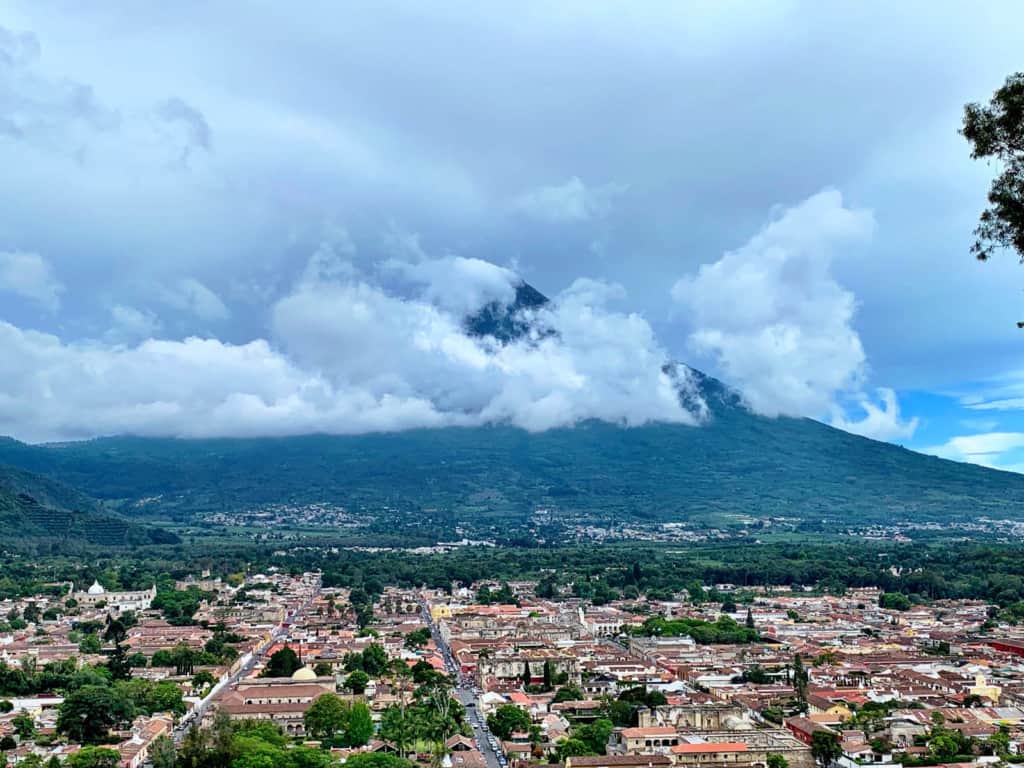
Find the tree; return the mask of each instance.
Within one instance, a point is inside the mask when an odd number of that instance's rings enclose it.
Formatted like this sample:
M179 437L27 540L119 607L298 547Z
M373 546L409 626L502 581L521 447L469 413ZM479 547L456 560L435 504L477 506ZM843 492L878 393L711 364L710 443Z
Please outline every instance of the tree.
M583 692L578 686L572 685L566 685L557 690L553 699L553 703L558 703L568 701L577 701L583 699Z
M108 748L87 746L68 757L64 764L65 768L117 768L120 764L120 754L117 750Z
M745 623L745 626L749 629L755 629L755 623L753 618L752 611L750 607L748 607ZM770 765L769 768L773 768Z
M134 715L134 705L128 698L120 694L110 687L95 685L88 685L68 693L58 710L57 729L74 741L84 744L95 744L104 741L112 728L128 724Z
M386 753L358 753L349 756L345 762L345 768L412 768L412 764L408 760Z
M775 753L771 753L767 755L766 764L768 768L789 768L789 764L787 760L783 755Z
M388 666L388 659L387 654L382 645L372 643L365 648L362 653L362 668L368 675L375 678L384 673Z
M550 660L548 659L544 661L543 670L543 686L545 691L549 691L553 689L553 668Z
M279 678L291 677L295 672L303 666L296 653L290 647L287 646L275 652L270 658L260 677Z
M201 691L210 686L215 685L217 681L214 675L209 670L201 670L192 677L192 688L197 691Z
M175 768L177 759L174 743L165 735L161 735L152 744L149 751L150 759L154 768Z
M17 742L10 734L0 738L0 751L9 751L15 749L17 746Z
M16 734L23 740L30 739L34 736L36 731L34 719L28 713L23 711L13 718L11 722Z
M594 754L593 752L585 742L577 738L567 738L558 743L556 752L559 761L564 763L567 757L581 756Z
M995 159L1003 170L992 182L988 195L989 206L981 214L971 251L979 260L988 260L996 250L1011 248L1024 260L1024 71L1008 76L1003 86L996 90L988 104L970 103L965 106L961 133L971 145L971 159Z
M797 697L802 704L806 703L807 699L807 692L809 680L808 674L804 666L801 655L798 653L794 655L793 664L793 684Z
M413 631L407 634L404 641L404 647L410 650L417 650L427 645L431 639L431 634L429 629L424 627Z
M79 651L83 654L98 654L102 649L102 643L98 635L94 634L86 634L81 640L79 644Z
M392 705L386 709L381 718L380 737L385 740L391 742L398 751L403 757L415 742L417 726L415 717L411 711L397 705Z
M529 686L532 682L532 674L528 660L524 660L523 665L523 670L521 676L522 681L524 686Z
M345 680L344 687L356 694L364 694L371 677L361 670L356 670L349 675Z
M317 662L313 668L314 673L319 677L327 677L332 676L333 672L331 665L325 662Z
M360 747L366 745L374 734L375 728L369 708L364 702L355 702L349 712L347 726L345 730L344 746L351 747Z
M0 714L12 712L14 707L13 702L5 699L0 701Z
M734 599L733 600L731 597L724 600L721 605L721 609L722 613L731 614L737 611L738 607Z
M176 670L176 674L180 676L190 675L194 672L194 668L198 655L196 651L184 642L179 642L171 652L170 657Z
M350 707L336 695L329 693L324 693L315 700L305 712L303 718L306 732L315 738L332 741L344 733L349 723Z
M129 680L132 676L132 665L125 647L118 641L109 656L106 665L113 680Z
M531 724L530 716L523 710L514 705L506 704L499 707L487 717L487 726L496 736L503 740L508 740L513 732L528 731Z
M835 762L842 754L842 749L840 745L838 734L830 731L820 730L815 730L812 736L811 751L814 758L822 767L829 766Z

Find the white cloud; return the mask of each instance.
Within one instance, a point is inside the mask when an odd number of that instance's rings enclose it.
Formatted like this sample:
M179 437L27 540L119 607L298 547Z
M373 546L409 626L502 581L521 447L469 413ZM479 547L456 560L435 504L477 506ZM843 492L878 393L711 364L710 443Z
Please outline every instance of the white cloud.
M860 338L851 325L856 306L855 296L838 284L829 271L832 255L840 245L867 241L875 225L870 211L846 207L838 190L827 189L784 211L739 249L727 253L716 262L702 265L696 274L682 278L672 288L672 297L692 315L695 329L688 339L695 350L714 359L729 381L740 388L750 406L760 413L821 416L829 412L838 393L858 391L864 378L865 354Z
M944 444L923 449L922 452L953 460L978 464L986 467L1016 471L1021 467L1020 458L1012 456L1013 452L1024 447L1024 432L989 432L950 438Z
M382 265L384 269L422 288L424 298L458 314L467 314L493 301L508 303L514 299L516 285L521 281L511 270L480 259L451 256L435 259L425 259L414 263L397 259L388 260Z
M108 339L115 341L134 341L151 337L160 329L161 325L159 318L152 312L121 304L116 304L110 307L110 314L113 325L106 335Z
M587 186L579 177L573 176L563 184L540 187L522 194L513 202L513 210L530 217L550 222L583 221L604 216L610 211L614 198L628 190L627 186L613 183L592 187Z
M149 435L236 436L322 432L346 433L501 422L537 431L593 418L631 425L655 420L697 425L707 410L697 401L693 414L680 405L676 384L693 393L683 370L676 381L662 370L668 358L642 316L611 311L606 304L622 292L618 287L581 279L535 314L537 325L552 332L505 344L466 335L462 316L435 301L436 285L427 280L416 297L398 296L346 270L323 270L322 252L271 312L272 339L232 345L214 339L146 340L133 346L120 339L74 343L0 322L0 381L0 432L31 440L66 439L125 432ZM469 287L452 295L470 295L501 269L443 258L422 264L426 276L446 274ZM128 306L115 306L110 312L123 329L141 335L158 327L156 317Z
M162 291L161 299L168 305L183 312L188 312L206 321L227 319L230 315L230 311L217 294L195 278L183 278L172 287Z
M0 252L0 291L14 294L37 303L49 312L54 313L59 309L60 296L66 289L55 277L49 263L37 253L15 252Z
M906 420L902 419L896 393L890 388L878 388L877 393L879 401L875 403L863 396L859 401L858 406L865 416L858 420L849 418L838 406L834 407L831 423L833 427L876 440L890 441L900 439L907 439L913 436L920 421L917 417Z

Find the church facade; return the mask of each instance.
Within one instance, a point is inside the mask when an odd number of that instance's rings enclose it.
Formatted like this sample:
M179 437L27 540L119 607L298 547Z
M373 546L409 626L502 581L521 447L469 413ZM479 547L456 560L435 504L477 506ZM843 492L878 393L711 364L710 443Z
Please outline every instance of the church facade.
M139 591L107 591L97 580L87 591L72 591L70 597L76 600L81 607L95 607L98 603L103 603L108 607L118 611L132 610L136 611L148 609L157 592L155 584L147 590Z

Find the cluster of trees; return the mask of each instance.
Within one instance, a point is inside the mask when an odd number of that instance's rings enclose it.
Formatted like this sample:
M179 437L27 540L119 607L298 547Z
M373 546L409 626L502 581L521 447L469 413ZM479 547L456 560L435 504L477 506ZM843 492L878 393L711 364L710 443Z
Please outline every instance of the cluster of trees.
M605 755L608 741L614 729L612 721L606 718L600 718L588 724L576 724L572 727L570 736L559 743L556 756L558 760L564 762L567 757L587 755Z
M379 735L384 739L391 741L404 757L418 741L433 745L436 751L440 751L445 741L456 733L471 735L471 730L465 716L465 711L461 704L453 697L451 684L446 678L435 673L416 688L410 701L390 706L382 715Z
M161 611L168 623L177 626L184 626L193 624L193 618L203 600L212 599L215 595L200 590L196 587L190 587L185 590L164 589L158 591L152 602L152 607Z
M670 637L691 636L698 644L742 644L756 642L761 638L755 628L740 624L728 616L722 615L714 622L688 618L668 620L660 616L651 616L634 633L649 636Z
M338 765L327 750L293 744L277 725L264 721L233 721L224 713L218 712L210 729L193 728L177 751L169 740L158 744L152 756L153 768L332 768ZM406 761L365 761L352 756L345 765L357 768L412 768Z
M511 590L507 582L502 581L498 589L493 590L486 584L482 585L478 590L476 594L475 599L478 604L487 605L497 604L500 605L518 605L519 602Z
M376 643L371 643L362 651L346 655L344 661L344 668L349 672L362 671L371 678L380 677L389 667L389 660L386 652L382 646Z
M330 746L349 747L358 747L366 745L374 733L374 725L368 706L362 702L350 703L333 694L325 693L317 698L304 714L304 725L308 734Z
M111 730L126 727L139 714L151 715L160 712L182 714L185 710L181 689L171 681L156 682L145 680L127 680L115 681L98 678L95 682L72 689L66 695L58 711L57 729L71 740L84 744L101 744L107 741Z

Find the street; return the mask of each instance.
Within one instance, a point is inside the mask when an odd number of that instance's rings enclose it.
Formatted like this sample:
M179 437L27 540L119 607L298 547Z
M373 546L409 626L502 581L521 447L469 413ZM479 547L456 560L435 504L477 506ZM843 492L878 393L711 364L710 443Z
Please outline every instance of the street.
M453 656L449 647L444 641L424 601L422 605L423 616L429 627L435 645L444 657L447 672L456 682L453 692L455 697L465 708L468 720L473 729L473 738L486 763L487 768L507 768L507 761L500 749L500 743L487 727L486 721L479 711L472 681L464 677Z
M255 651L242 657L244 661L233 674L224 676L193 709L186 714L172 732L173 741L179 745L191 729L201 722L207 710L218 696L227 688L251 672L254 667L264 656L269 648L287 637L288 632L284 626L278 625L272 630L270 638ZM313 598L309 598L288 620L293 626L311 604ZM318 588L312 597L320 592Z

